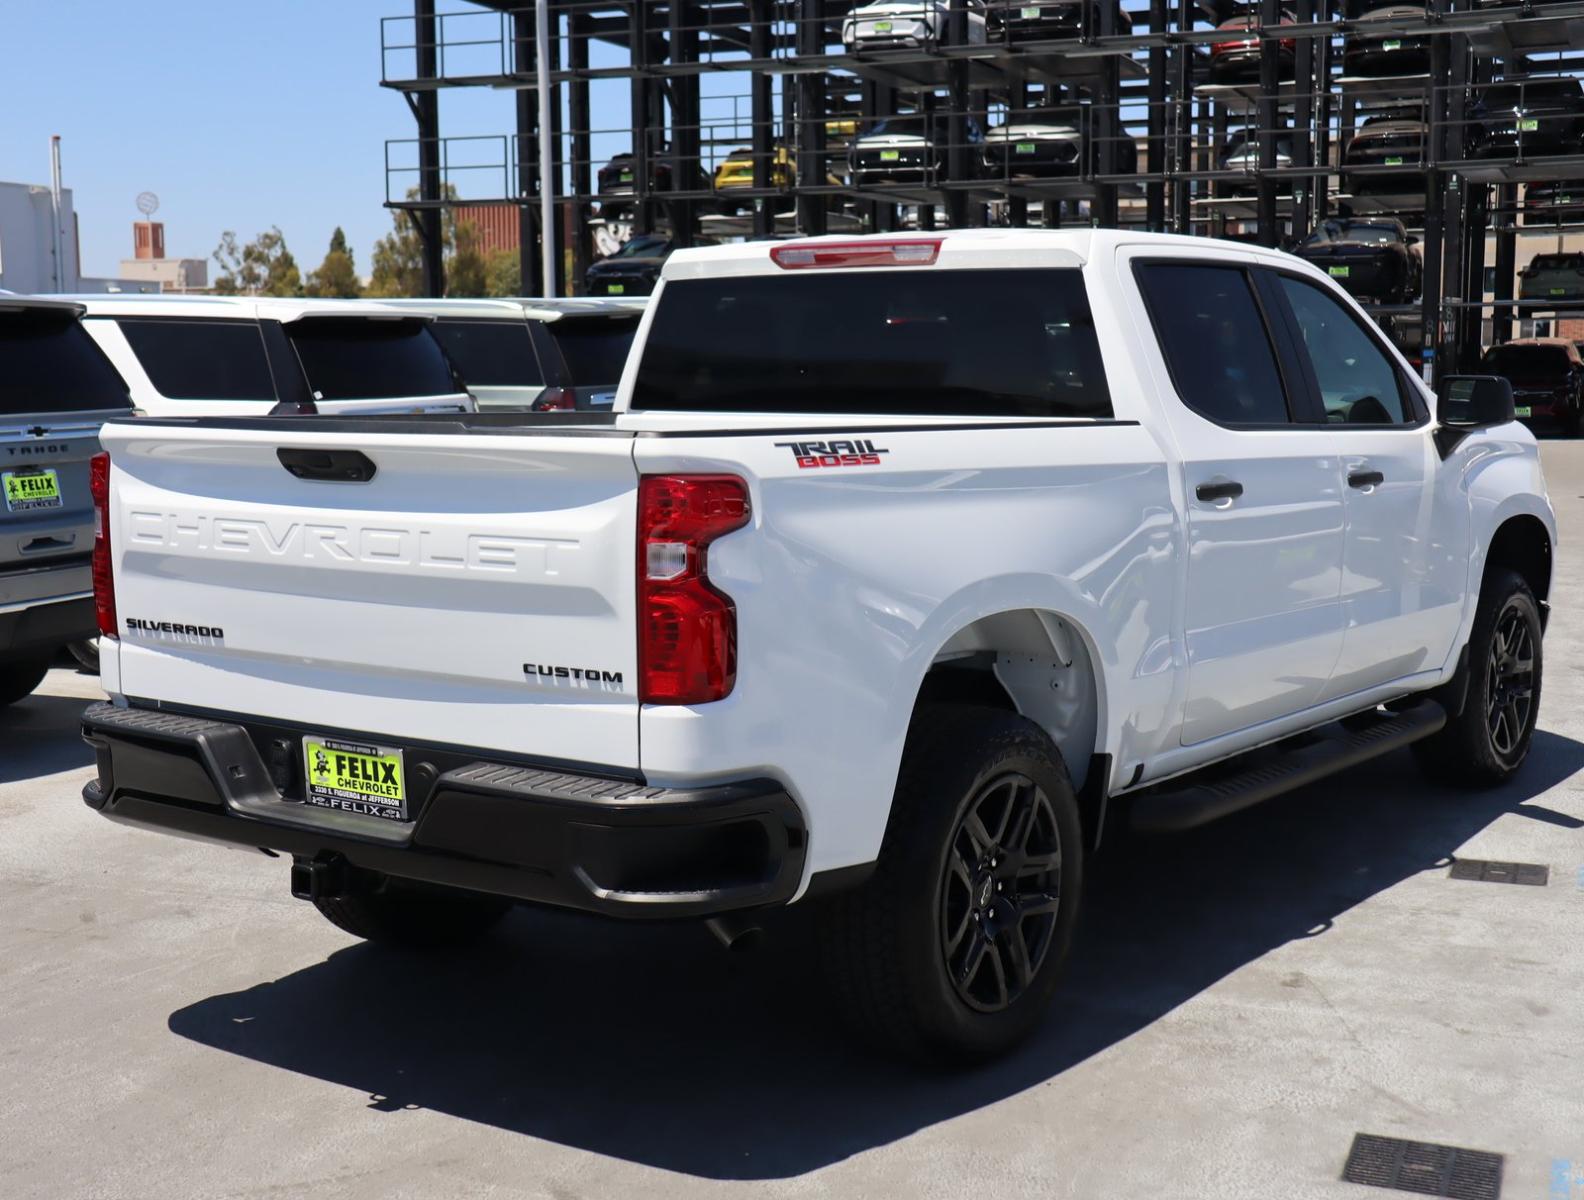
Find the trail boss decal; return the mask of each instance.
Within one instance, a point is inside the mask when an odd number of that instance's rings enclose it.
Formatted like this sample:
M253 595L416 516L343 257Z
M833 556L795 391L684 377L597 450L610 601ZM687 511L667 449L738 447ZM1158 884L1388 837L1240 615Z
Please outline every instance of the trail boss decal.
M800 469L857 467L880 465L880 456L890 453L888 449L877 448L872 440L835 440L831 441L783 442L774 443L775 447L790 448Z

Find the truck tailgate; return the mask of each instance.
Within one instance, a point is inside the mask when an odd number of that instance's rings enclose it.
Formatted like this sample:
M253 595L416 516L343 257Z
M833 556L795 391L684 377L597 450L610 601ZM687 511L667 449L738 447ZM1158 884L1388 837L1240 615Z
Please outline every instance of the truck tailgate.
M630 769L638 765L635 594L636 478L629 437L611 430L382 432L322 418L249 428L137 422L107 425L102 439L112 458L111 537L121 644L105 680L115 694L191 709L254 715L324 732L353 731L391 738ZM368 481L299 478L284 467L282 452L299 467L361 455L375 470Z

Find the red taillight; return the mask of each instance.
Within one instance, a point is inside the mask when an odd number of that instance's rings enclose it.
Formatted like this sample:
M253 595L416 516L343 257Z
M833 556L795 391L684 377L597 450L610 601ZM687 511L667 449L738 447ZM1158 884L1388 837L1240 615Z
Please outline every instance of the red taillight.
M706 551L712 541L746 524L750 516L749 493L744 479L728 475L668 475L642 477L639 488L638 541L639 701L653 704L696 704L720 700L732 692L736 667L736 612L732 600L709 584Z
M110 462L109 455L101 452L93 456L90 463L90 490L95 516L91 567L98 627L102 636L118 637L118 625L111 557L111 532L109 512L109 492Z
M574 410L577 404L574 389L563 387L546 387L531 405L531 411L567 411Z
M939 237L826 243L796 242L775 246L770 251L771 261L784 269L921 266L933 265L937 260L942 241Z

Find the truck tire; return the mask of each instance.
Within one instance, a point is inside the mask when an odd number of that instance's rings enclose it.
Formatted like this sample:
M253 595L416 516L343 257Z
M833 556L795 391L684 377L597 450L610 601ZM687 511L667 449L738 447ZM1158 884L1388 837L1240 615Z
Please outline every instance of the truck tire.
M983 1060L1008 1051L1040 1024L1062 973L1076 924L1083 880L1083 846L1078 807L1062 758L1047 735L1028 719L1000 709L942 704L921 710L910 729L886 834L874 872L859 889L831 898L819 912L819 943L828 977L847 1014L863 1035L902 1057L929 1062Z
M435 948L468 943L482 937L512 908L512 902L499 897L446 888L413 885L386 878L377 888L312 901L321 915L348 934L376 943L424 948Z
M0 707L4 707L23 699L32 693L43 680L50 666L50 658L0 663Z
M1543 650L1539 607L1526 581L1511 569L1496 567L1486 573L1468 647L1468 678L1463 710L1439 732L1412 747L1422 772L1435 782L1469 788L1491 787L1506 781L1520 768L1529 751L1541 697Z

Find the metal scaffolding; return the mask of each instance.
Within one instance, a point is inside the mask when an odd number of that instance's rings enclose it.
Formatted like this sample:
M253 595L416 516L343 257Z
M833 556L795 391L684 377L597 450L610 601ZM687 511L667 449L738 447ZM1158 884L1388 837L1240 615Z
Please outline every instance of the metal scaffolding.
M1424 287L1417 303L1372 306L1388 329L1410 328L1441 370L1478 354L1482 337L1508 338L1515 319L1542 311L1513 301L1517 239L1584 230L1584 209L1546 212L1528 203L1531 182L1584 180L1584 114L1575 141L1559 144L1520 127L1512 145L1479 140L1499 91L1517 80L1576 79L1584 65L1584 1L1494 4L1487 0L1431 0L1414 13L1367 11L1359 0L921 0L884 19L853 0L548 0L553 114L549 134L557 220L542 230L533 6L520 0L480 0L437 14L433 0L414 0L412 12L381 21L382 83L410 100L418 136L387 143L387 206L411 212L424 239L427 288L442 291L441 210L450 202L518 205L523 280L539 278L541 236L549 232L559 290L574 292L595 254L594 233L616 222L633 235L662 231L678 246L706 239L970 225L1091 225L1213 234L1286 247L1331 215L1399 216L1421 242ZM441 136L441 93L467 87L514 91L516 127L512 134ZM1044 162L1008 132L1022 120L1071 130L1059 161ZM1348 53L1364 43L1397 48L1403 70L1389 75ZM1485 300L1487 236L1494 241L1494 298Z

